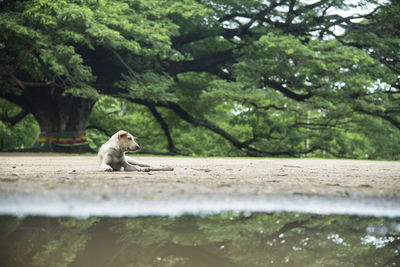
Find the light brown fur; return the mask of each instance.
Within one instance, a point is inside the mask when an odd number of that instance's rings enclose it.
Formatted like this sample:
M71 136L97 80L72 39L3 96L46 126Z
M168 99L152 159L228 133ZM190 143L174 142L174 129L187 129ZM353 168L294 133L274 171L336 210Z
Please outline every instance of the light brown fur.
M127 171L143 171L147 172L151 170L158 171L171 171L174 169L169 167L151 166L147 164L134 160L132 158L125 156L125 152L131 151L132 152L140 149L139 145L135 141L136 137L125 131L120 130L111 137L106 143L102 145L98 153L98 161L101 170L106 171L118 171L122 170Z
M149 165L143 164L134 164L136 163L131 164L130 160L125 156L125 152L130 151L137 151L140 147L135 141L136 138L129 133L121 130L112 136L106 143L102 145L98 153L98 160L101 170L106 171L117 171L121 170L130 171L149 171ZM138 165L143 165L142 167ZM146 167L148 168L141 168Z

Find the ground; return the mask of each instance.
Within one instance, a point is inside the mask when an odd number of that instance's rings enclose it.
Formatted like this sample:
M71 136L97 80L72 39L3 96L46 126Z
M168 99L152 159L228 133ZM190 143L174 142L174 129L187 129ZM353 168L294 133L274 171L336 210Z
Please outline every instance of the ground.
M171 157L133 157L136 159L151 164L164 165L173 167L175 171L149 172L103 172L98 169L96 156L74 156L59 154L0 153L0 195L5 196L31 195L39 197L60 196L67 198L111 199L115 197L133 197L145 199L161 199L179 196L189 196L206 198L213 196L243 196L276 195L288 196L303 195L307 196L372 197L389 199L400 198L400 162L352 160L296 159L225 158L193 158Z

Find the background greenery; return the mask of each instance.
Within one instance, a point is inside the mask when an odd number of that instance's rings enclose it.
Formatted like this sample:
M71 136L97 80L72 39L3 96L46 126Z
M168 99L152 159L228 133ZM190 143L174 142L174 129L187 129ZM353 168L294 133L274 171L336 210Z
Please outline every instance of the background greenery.
M145 0L105 1L97 0L55 1L42 0L38 1L1 1L0 6L0 151L32 147L39 132L60 132L86 129L90 147L95 150L118 130L124 129L139 137L142 152L214 156L306 156L381 159L399 160L400 144L400 5L398 1L361 0L357 1L323 0L310 2L297 0L265 1L242 0L238 1L222 0Z

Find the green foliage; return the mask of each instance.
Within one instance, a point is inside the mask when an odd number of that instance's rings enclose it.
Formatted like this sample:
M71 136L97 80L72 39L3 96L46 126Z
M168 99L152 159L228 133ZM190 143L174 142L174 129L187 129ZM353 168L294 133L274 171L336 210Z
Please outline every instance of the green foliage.
M84 232L99 220L97 218L93 218L83 221L72 218L58 220L59 226L59 231L52 236L49 236L47 242L43 245L42 250L38 251L32 258L32 262L34 266L67 266L75 260L78 252L85 249L87 241L90 240L90 235Z
M3 151L13 150L32 147L34 143L37 136L39 135L40 129L36 121L32 115L28 115L21 120L17 123L13 125L11 123L5 122L0 121L0 150ZM0 116L5 117L12 117L17 115L21 110L19 107L3 99L0 99Z
M400 239L398 219L362 217L343 215L333 215L329 216L289 213L266 214L260 213L225 212L219 214L199 216L188 215L176 217L99 218L92 218L84 220L78 220L70 218L35 218L15 219L7 217L0 220L1 229L7 228L7 234L0 235L0 257L3 263L13 266L21 262L25 265L44 266L88 265L95 266L109 265L114 266L280 266L294 264L298 266L342 265L361 266L397 264L399 258L398 243Z
M148 108L141 106L135 105L125 100L117 99L106 96L102 96L94 107L88 122L87 137L92 148L96 150L107 141L110 136L119 130L123 129L128 131L138 138L137 140L141 147L140 152L147 153L167 153L167 143L163 132L159 125L154 121ZM227 150L228 145L224 139L212 133L206 132L200 128L195 128L186 123L181 121L172 113L166 110L160 110L161 115L165 118L169 125L173 125L171 132L177 146L186 154L197 156L201 156L205 155L216 156L237 155L238 151L235 149ZM202 144L198 146L200 139Z
M171 49L170 36L177 33L177 25L173 24L168 18L171 13L183 11L195 6L174 4L175 10L171 9L168 0L158 3L151 1L61 1L40 1L7 3L8 11L0 13L0 26L5 30L1 32L2 48L0 52L0 56L3 63L7 63L7 71L12 72L17 68L27 72L32 80L45 82L55 78L57 83L61 80L65 89L69 89L68 93L81 95L79 89L83 90L86 96L90 95L87 91L91 90L92 97L98 97L96 89L92 87L92 82L97 78L92 75L91 67L82 59L82 55L77 50L81 45L91 49L100 46L113 50L125 50L137 55L159 55L166 57L172 54Z
M373 0L351 3L347 1L321 1L311 4L300 1L285 1L279 2L215 0L150 1L140 0L108 1L20 1L3 3L0 15L0 47L2 96L7 99L18 97L30 98L35 86L41 86L50 94L56 88L62 88L64 97L72 96L97 100L87 124L87 133L91 147L96 149L112 134L122 128L138 136L145 152L181 152L191 155L213 156L272 155L309 156L384 159L399 159L400 100L399 87L399 4L395 1L383 3ZM0 124L0 137L11 140L2 150L13 149L30 144L39 130L31 116L12 127L6 123ZM375 11L358 19L345 17L338 11L356 8L371 8L381 4ZM17 106L1 109L8 117L18 112ZM30 110L39 122L44 121L39 112ZM30 107L22 101L14 101L23 108ZM20 138L24 127L29 138ZM335 28L344 30L340 35Z
M163 134L160 128L155 121L153 121L148 108L132 104L124 100L120 100L106 96L102 96L94 107L88 122L87 136L90 144L96 150L109 139L110 136L122 129L128 131L138 138L138 142L142 148L141 150L146 152L166 152L166 143L163 137Z
M166 75L159 75L155 73L151 72L145 72L145 73L133 75L132 77L123 76L124 80L119 82L119 86L127 89L130 95L134 95L135 98L144 99L151 99L154 101L176 101L177 99L173 92L171 92L171 87L173 83L172 78Z

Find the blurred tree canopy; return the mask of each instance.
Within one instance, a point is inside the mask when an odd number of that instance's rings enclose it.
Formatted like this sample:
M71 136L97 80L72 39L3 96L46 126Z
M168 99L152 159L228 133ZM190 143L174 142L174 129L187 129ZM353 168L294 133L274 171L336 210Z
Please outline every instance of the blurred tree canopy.
M363 217L343 215L321 215L286 213L267 214L263 213L246 214L246 213L227 212L218 214L197 216L189 215L177 217L145 217L125 218L93 217L85 220L73 218L30 217L24 218L0 217L0 260L6 266L163 266L323 266L395 266L400 263L398 247L400 243L399 220L394 218Z
M385 159L399 159L400 143L400 4L396 1L361 0L357 1L331 0L308 1L292 0L269 1L193 0L131 0L119 1L83 0L77 1L4 1L0 3L0 72L1 122L0 127L1 151L31 146L39 133L69 133L86 131L90 146L95 149L117 130L124 129L138 136L144 152L216 156L248 155L253 156L300 156L307 153L316 156ZM57 147L56 151L87 151L87 146Z

